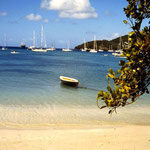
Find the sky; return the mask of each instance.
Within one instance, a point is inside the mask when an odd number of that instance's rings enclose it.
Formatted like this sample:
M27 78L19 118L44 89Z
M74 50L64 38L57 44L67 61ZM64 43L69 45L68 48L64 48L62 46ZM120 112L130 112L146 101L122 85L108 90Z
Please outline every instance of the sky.
M131 30L128 25L124 24L123 21L126 17L123 8L127 6L126 0L0 0L0 45L4 45L4 37L7 37L7 46L20 46L22 42L26 44L26 46L33 46L33 32L35 32L36 46L40 46L41 31L41 27L43 24L44 32L44 38L48 46L56 45L54 47L60 48L67 47L68 40L70 44L70 48L74 48L75 46L83 43L84 39L87 41L92 41L95 35L97 40L104 40L102 39L110 40L122 35L129 34L127 33Z

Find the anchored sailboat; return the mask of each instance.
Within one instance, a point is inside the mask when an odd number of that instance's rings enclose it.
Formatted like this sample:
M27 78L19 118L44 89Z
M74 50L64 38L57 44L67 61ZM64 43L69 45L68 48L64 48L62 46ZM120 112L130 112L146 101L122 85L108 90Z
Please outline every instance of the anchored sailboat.
M48 48L47 49L47 50L52 51L56 50L56 49L53 43L52 42L52 46Z
M125 57L122 50L122 38L120 37L119 49L117 50L113 53L111 54L117 57L121 57L125 58Z
M88 50L88 47L87 49L85 38L84 41L84 48L80 50L84 52Z
M62 51L72 51L69 47L70 44L68 40L67 42L67 48L63 48Z
M93 49L90 50L91 53L97 53L97 45L96 40L96 36L94 36L94 42Z
M7 46L7 38L5 33L4 38L4 47L3 45L2 50L7 50L6 44Z
M36 48L34 49L33 47L32 51L37 52L47 52L47 50L45 49L43 49L43 36L44 38L43 33L43 24L41 27L41 47L40 48Z
M35 41L35 31L33 31L33 46L28 47L29 50L35 49L36 42Z

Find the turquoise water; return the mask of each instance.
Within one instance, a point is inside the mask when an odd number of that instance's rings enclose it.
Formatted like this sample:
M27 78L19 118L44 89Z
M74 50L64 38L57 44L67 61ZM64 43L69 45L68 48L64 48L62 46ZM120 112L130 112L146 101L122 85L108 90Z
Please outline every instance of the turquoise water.
M45 53L40 53L22 49L13 49L14 50L20 52L17 54L10 54L11 49L4 51L0 51L0 122L2 126L8 124L34 124L38 125L46 123L46 124L59 123L96 123L100 124L106 122L112 123L113 122L143 124L150 124L150 106L149 95L144 95L136 104L118 110L118 115L114 114L111 118L107 113L108 110L99 110L96 106L96 97L99 89L105 89L107 82L105 78L109 68L117 69L120 58L113 57L111 54L106 52L96 53L81 52L77 51L68 52L64 52L60 50L52 51ZM72 77L78 79L80 83L78 88L74 88L62 85L59 79L60 74L61 75ZM109 56L104 56L105 53Z

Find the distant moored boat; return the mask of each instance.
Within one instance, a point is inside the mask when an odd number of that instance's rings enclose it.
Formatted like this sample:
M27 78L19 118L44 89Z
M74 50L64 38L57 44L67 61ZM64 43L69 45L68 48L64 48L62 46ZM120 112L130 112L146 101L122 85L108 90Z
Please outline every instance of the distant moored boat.
M54 47L49 47L51 48L46 48L47 51L53 51L57 49Z
M2 50L6 50L6 48L4 47L2 47Z
M69 47L70 44L68 40L67 44L67 48L64 48L61 50L67 52L72 51Z
M12 51L9 53L14 54L18 54L20 52Z
M69 51L73 51L71 49L67 48L63 48L62 51L68 52Z

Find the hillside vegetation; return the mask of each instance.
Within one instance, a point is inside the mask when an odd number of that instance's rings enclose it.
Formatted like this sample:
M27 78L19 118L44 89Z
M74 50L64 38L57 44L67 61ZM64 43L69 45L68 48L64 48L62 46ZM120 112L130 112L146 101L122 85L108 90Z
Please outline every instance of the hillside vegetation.
M109 41L107 40L98 40L96 41L97 47L97 49L109 50L110 49L116 50L122 48L126 45L127 46L128 39L128 35L125 35L121 37L121 42L120 41L120 37L114 39ZM93 45L94 41L88 41L90 42L86 42L86 45L88 49L93 49L94 43ZM82 44L75 47L75 49L80 49L84 48L84 43L82 43ZM121 47L120 44L120 42L121 43Z

